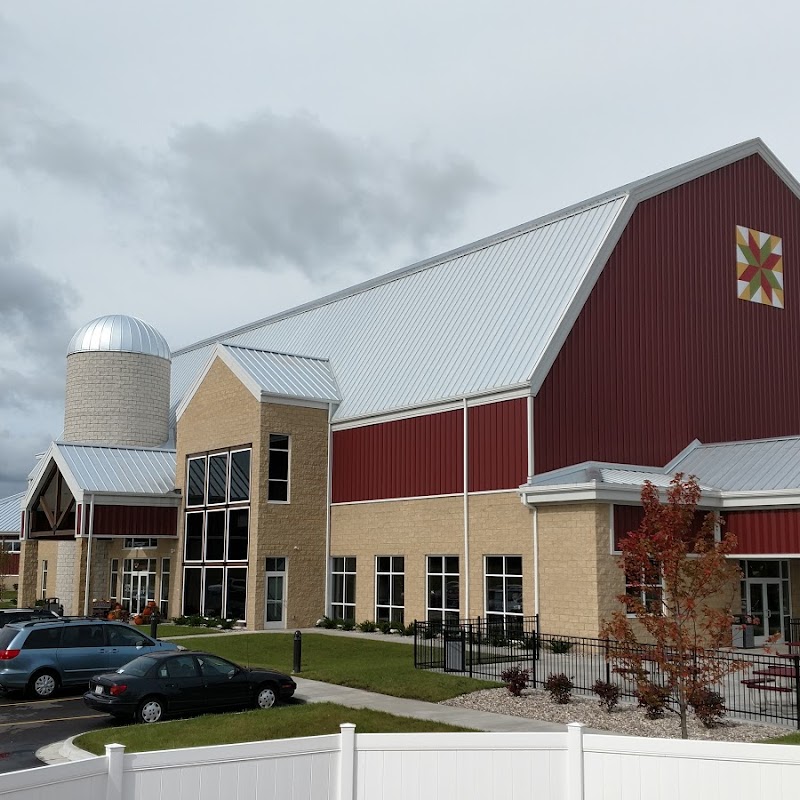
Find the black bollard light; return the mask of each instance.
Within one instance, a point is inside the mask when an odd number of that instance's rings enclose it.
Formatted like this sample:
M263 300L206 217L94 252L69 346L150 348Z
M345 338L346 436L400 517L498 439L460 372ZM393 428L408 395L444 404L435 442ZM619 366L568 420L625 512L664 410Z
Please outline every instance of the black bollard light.
M302 644L302 635L300 630L296 630L294 636L293 659L293 674L299 673L301 670Z
M150 616L150 635L152 639L157 639L157 631L159 620L159 613L157 609L153 609L153 610Z

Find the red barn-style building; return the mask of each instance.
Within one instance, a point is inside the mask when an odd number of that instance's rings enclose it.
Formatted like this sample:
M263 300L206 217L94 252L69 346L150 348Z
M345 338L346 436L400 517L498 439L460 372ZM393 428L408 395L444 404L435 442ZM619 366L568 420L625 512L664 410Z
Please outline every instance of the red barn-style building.
M474 617L505 619L539 613L544 631L594 636L626 587L615 553L619 534L638 524L640 486L646 478L666 487L675 471L698 475L705 507L719 511L739 538L742 609L763 619L757 635L788 634L789 620L800 608L800 504L800 295L794 293L800 249L800 186L761 140L752 140L634 183L486 239L175 352L171 364L175 483L181 499L171 557L170 609L241 617L252 628L303 626L322 616L395 621Z

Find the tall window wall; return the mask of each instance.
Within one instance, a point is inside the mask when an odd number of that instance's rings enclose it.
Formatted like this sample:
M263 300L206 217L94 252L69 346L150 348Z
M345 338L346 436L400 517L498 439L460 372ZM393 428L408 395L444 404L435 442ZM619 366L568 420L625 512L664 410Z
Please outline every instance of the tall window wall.
M235 619L245 619L250 510L251 449L247 447L189 457L187 465L187 484L184 543L183 613Z

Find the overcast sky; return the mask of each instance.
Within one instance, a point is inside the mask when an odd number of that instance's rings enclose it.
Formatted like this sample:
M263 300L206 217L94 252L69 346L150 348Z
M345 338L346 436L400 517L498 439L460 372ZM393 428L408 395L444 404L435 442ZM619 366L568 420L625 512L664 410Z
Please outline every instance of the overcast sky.
M325 0L283 4L269 0L138 2L0 2L0 497L22 489L36 453L62 432L65 350L73 330L98 315L119 312L141 317L162 331L173 349L519 223L654 172L759 135L795 175L800 175L800 110L796 54L800 19L797 3L685 2L454 2Z

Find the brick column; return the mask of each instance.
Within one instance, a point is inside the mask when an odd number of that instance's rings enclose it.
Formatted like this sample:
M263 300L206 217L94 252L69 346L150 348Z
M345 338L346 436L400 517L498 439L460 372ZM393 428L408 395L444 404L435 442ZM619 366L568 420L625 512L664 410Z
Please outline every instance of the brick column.
M37 597L38 562L39 542L35 540L22 540L19 567L18 607L33 607Z

